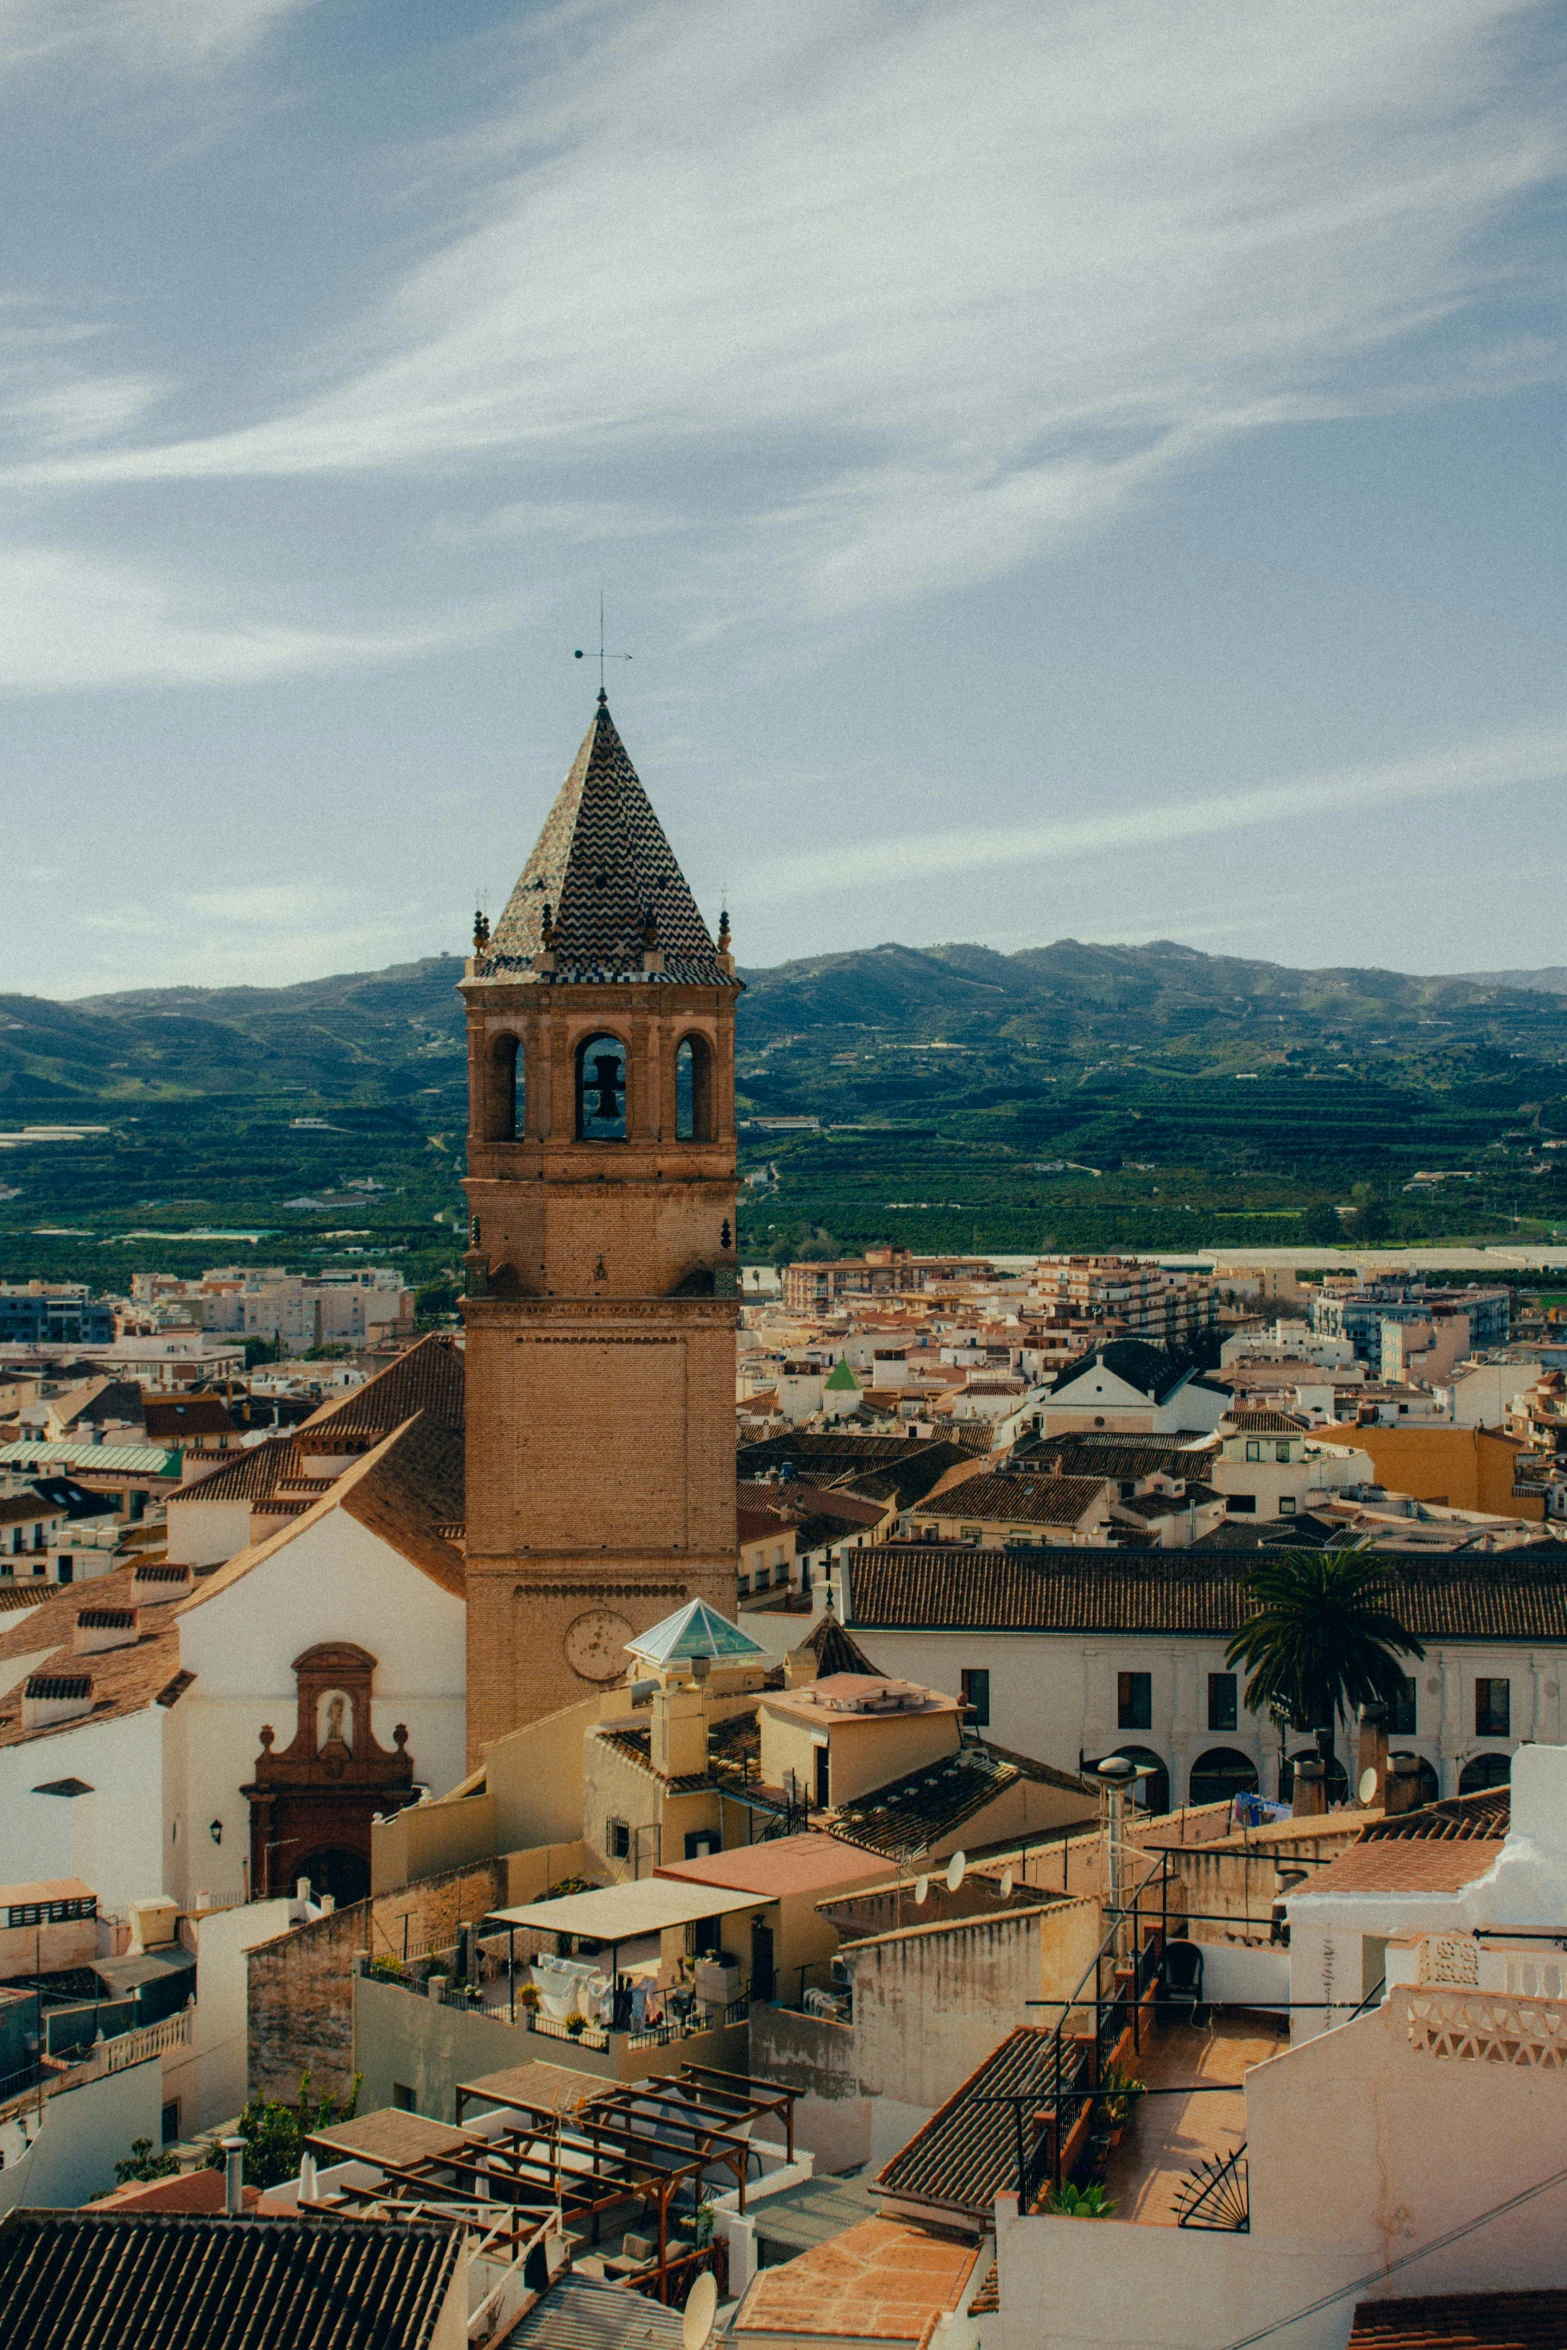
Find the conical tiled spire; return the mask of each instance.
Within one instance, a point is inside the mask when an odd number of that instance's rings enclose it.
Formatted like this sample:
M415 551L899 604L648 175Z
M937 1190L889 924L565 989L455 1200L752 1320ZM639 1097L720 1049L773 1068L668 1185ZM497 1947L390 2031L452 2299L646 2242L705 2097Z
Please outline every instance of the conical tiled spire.
M555 982L650 979L703 984L735 984L720 957L600 693L599 707L511 898L477 964L480 977L527 969L542 952L553 952Z

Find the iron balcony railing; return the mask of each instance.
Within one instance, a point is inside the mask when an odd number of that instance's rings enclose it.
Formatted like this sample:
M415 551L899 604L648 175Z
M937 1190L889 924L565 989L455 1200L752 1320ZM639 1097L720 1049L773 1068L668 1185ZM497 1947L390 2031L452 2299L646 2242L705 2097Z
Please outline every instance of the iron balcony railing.
M1176 2220L1179 2227L1249 2233L1249 2185L1245 2141L1241 2142L1223 2161L1203 2157L1175 2192Z

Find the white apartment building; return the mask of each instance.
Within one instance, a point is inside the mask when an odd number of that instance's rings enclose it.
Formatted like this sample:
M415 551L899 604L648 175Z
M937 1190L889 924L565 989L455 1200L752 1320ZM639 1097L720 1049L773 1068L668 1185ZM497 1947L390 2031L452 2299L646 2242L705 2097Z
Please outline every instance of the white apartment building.
M874 1547L846 1552L829 1582L838 1615L881 1671L968 1698L985 1733L1000 1745L1065 1770L1121 1752L1151 1770L1145 1793L1152 1809L1211 1800L1247 1787L1277 1793L1281 1752L1276 1726L1246 1709L1244 1681L1226 1661L1226 1645L1246 1614L1249 1554L1056 1548L1032 1552L951 1545ZM1560 1741L1567 1733L1567 1571L1528 1549L1478 1560L1460 1555L1387 1559L1396 1610L1426 1652L1410 1662L1403 1701L1390 1726L1391 1749L1424 1763L1423 1782L1443 1797L1496 1783L1521 1743ZM1289 1754L1315 1750L1295 1738Z
M288 1353L301 1354L323 1344L345 1343L363 1347L413 1324L414 1300L399 1271L390 1267L375 1267L314 1277L294 1276L267 1270L235 1280L225 1276L205 1276L197 1302L204 1330L280 1341Z

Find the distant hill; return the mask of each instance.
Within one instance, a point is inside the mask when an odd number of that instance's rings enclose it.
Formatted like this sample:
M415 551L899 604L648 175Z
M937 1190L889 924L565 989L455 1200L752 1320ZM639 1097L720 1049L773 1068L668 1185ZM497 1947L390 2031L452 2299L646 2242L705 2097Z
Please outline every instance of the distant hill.
M1108 1050L1193 1075L1320 1058L1432 1077L1478 1053L1567 1061L1567 970L1427 978L1368 968L1309 970L1206 954L1169 942L1127 948L1067 941L1009 954L966 943L917 950L893 943L748 971L738 1019L742 1062L789 1047L838 1052L861 1042L956 1045L1087 1062ZM72 1105L190 1100L216 1096L295 1096L372 1105L461 1087L465 1069L458 958L449 956L285 987L139 990L63 1002L0 995L0 1115L64 1116Z

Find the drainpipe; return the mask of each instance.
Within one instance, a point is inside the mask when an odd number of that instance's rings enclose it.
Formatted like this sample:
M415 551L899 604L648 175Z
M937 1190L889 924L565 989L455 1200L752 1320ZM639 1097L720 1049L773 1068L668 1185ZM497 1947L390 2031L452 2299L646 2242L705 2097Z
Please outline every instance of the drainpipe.
M243 2217L243 2163L247 2142L242 2136L234 2135L223 2138L220 2142L225 2158L225 2215L231 2218Z

